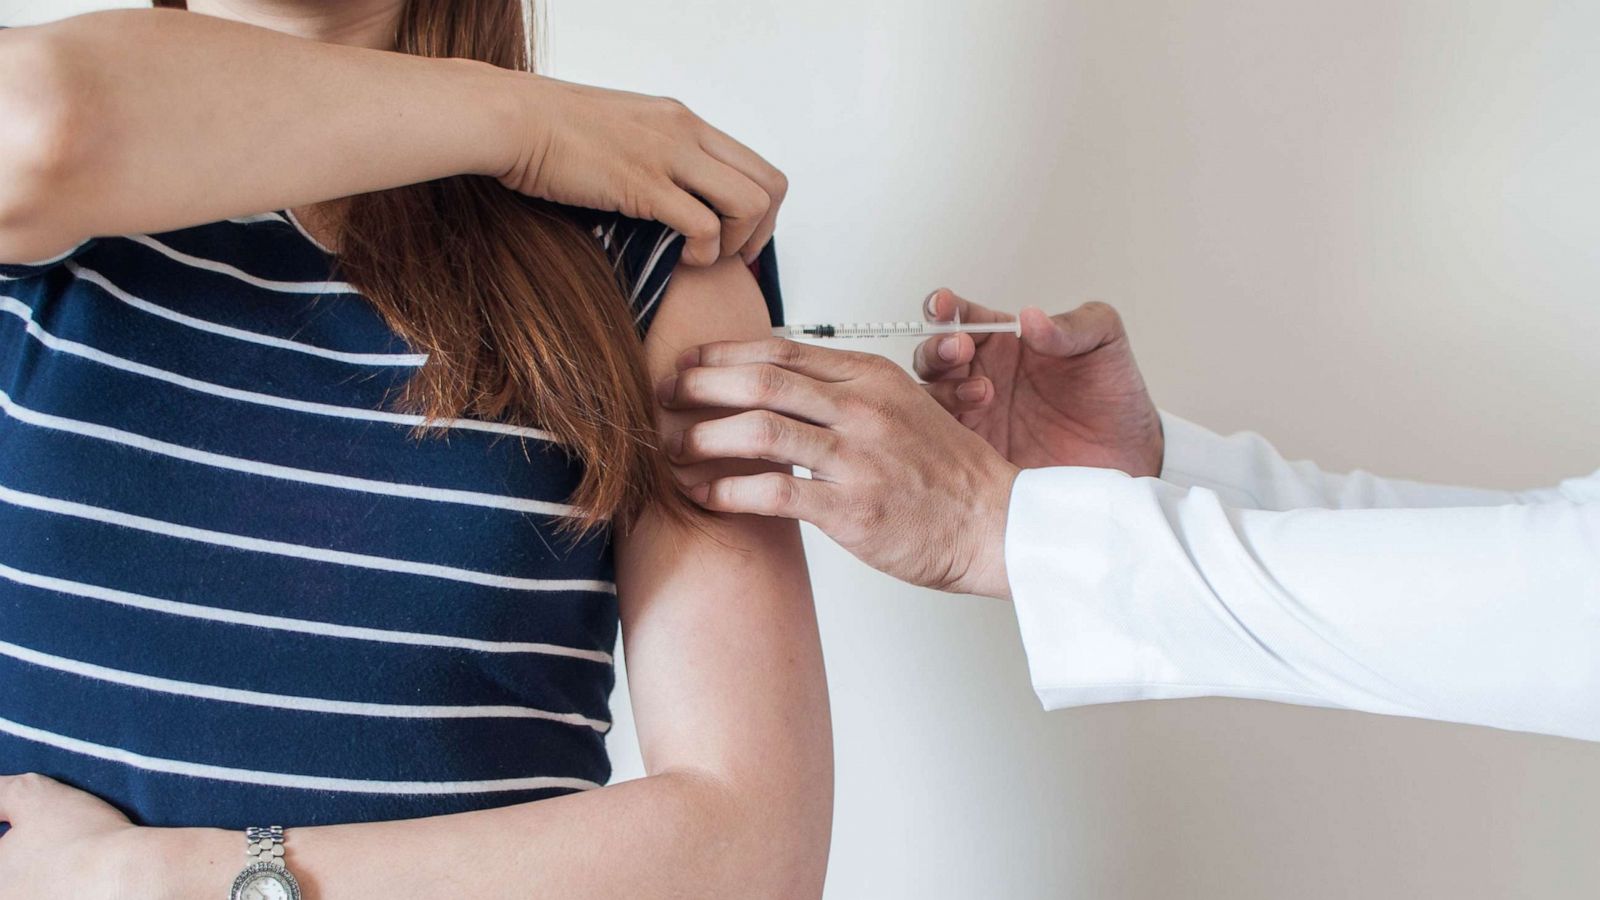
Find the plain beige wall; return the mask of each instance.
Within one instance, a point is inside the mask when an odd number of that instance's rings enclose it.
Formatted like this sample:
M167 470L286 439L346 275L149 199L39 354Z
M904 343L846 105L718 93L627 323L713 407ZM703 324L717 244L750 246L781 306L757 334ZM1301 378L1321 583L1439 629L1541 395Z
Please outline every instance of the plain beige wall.
M798 0L553 0L548 40L556 74L678 96L780 162L796 185L779 233L792 318L907 318L928 289L943 282L999 306L1066 306L1096 296L1124 309L1151 386L1164 406L1221 429L1251 428L1331 465L1503 486L1541 483L1600 465L1600 353L1600 182L1600 6L1582 3L1438 0L1159 2L1153 0L815 3ZM1600 747L1480 729L1242 702L1186 701L1043 714L1030 693L1009 607L911 590L867 571L812 534L813 566L834 695L840 778L831 900L998 898L1594 898L1600 886ZM0 0L0 22L21 22L103 3ZM638 772L623 692L614 749L620 777Z

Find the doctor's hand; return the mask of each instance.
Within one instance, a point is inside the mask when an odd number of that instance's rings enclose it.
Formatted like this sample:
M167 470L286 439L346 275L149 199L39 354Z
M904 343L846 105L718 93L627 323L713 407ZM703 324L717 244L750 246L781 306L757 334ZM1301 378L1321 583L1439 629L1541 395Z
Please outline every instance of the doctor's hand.
M1004 556L1004 534L1011 487L1018 470L981 438L956 420L900 367L881 357L774 340L713 343L686 351L678 361L678 373L657 385L658 400L670 409L711 408L741 410L728 417L701 422L666 438L670 456L680 465L725 458L758 459L811 469L811 479L776 472L722 478L685 487L692 499L708 510L795 518L811 522L864 562L901 580L943 590L1009 598ZM967 401L953 385L949 402L959 411Z
M1135 476L1159 476L1162 466L1164 444L1159 415L1147 391L1119 316L1108 304L1093 302L1052 317L1033 307L1022 311L1022 338L1009 334L949 335L928 339L915 350L914 367L936 399L1019 468L1082 466L1119 469ZM950 321L959 313L961 323L1010 321L1015 317L995 312L941 288L928 297L923 313L929 321ZM961 390L985 398L976 405L959 398Z

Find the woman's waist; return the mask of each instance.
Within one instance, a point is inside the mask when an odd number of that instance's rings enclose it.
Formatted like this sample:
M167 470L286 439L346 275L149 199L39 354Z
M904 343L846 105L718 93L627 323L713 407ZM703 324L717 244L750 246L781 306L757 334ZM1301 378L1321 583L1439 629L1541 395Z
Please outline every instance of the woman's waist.
M0 711L0 772L40 772L104 798L143 825L241 827L270 818L276 823L306 825L388 820L502 806L597 787L610 777L602 734L535 720L385 720L339 721L311 716L298 723L281 711L244 716L219 714L219 709L201 709L188 716L131 706L110 711L94 703L35 696L23 704L7 701Z
M121 622L111 612L144 613L110 604L74 607L63 598L0 591L0 734L0 771L43 771L114 801L140 820L210 824L231 805L267 792L350 821L371 814L501 805L498 795L529 796L580 789L604 781L609 774L604 744L613 674L608 661L536 652L487 652L473 648L409 647L386 642L278 632L175 617ZM206 626L192 633L170 630L181 625Z

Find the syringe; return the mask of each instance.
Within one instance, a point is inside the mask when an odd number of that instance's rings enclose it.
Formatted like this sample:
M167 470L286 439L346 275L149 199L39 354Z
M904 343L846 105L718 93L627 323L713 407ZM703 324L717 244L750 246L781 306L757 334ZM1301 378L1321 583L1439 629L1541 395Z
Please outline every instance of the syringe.
M913 337L960 333L1008 333L1020 336L1020 321L987 323L931 322L906 321L887 323L855 323L791 325L772 328L773 336L793 339L895 337Z

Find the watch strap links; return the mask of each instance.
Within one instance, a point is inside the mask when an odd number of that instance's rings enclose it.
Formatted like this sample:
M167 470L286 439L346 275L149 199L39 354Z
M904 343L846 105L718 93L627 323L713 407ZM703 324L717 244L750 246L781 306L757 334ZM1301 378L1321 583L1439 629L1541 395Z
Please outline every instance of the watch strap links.
M285 834L282 826L275 825L266 827L253 826L245 829L247 844L245 852L253 861L283 866Z

